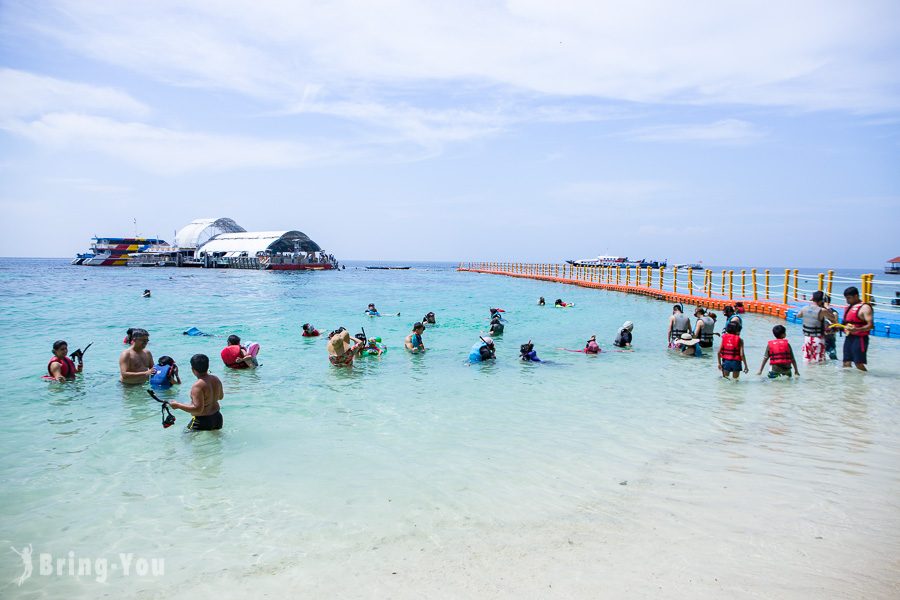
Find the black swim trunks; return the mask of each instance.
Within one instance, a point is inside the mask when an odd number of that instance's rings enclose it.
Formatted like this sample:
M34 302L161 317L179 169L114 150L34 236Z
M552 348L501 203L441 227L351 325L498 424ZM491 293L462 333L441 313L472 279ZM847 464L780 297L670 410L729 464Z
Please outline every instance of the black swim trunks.
M220 430L223 426L223 418L220 412L218 411L212 415L200 416L195 416L191 421L187 427L188 430L199 431Z
M847 335L844 341L843 352L843 362L852 362L856 364L867 364L867 353L869 340L868 336L857 336Z

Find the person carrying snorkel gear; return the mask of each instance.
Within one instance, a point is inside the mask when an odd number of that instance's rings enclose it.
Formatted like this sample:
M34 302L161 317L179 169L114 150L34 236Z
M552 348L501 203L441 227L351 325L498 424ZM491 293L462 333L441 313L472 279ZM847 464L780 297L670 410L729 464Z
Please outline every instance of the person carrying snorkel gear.
M495 348L493 340L489 337L480 338L480 341L474 345L470 351L469 358L470 363L482 362L495 359Z
M149 333L141 328L133 328L131 346L121 353L119 359L120 381L125 384L142 384L147 382L153 373L154 362L151 352L145 349L149 342Z
M534 345L530 339L528 342L520 346L520 360L524 361L535 362L544 362L538 358L537 353L534 349Z
M309 323L304 323L302 326L302 337L315 337L320 335L320 333L314 326Z
M422 338L425 328L421 322L416 322L413 326L412 333L406 336L404 344L407 350L414 353L426 351Z
M614 341L614 346L621 348L631 348L632 338L633 323L630 321L625 321L621 327Z
M197 379L190 391L191 404L186 404L175 402L168 402L171 408L188 412L193 417L186 429L196 431L220 430L224 425L219 402L225 397L221 380L208 372L209 366L209 358L203 354L195 354L190 361L193 373Z
M47 368L48 373L47 377L62 383L68 380L74 380L77 373L83 372L83 358L81 353L76 356L79 358L78 365L68 355L68 346L66 341L62 340L57 340L52 346L52 350L53 356L48 363Z

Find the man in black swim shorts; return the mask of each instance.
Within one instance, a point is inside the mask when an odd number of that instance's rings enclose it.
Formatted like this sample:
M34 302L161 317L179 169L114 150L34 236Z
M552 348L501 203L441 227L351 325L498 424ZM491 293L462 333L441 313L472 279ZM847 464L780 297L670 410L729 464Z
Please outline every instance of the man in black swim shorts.
M219 401L223 399L223 387L219 378L214 375L208 373L209 363L208 357L203 354L196 354L191 359L192 372L197 378L190 391L191 404L184 404L176 402L170 402L171 408L182 410L191 414L193 418L186 429L190 430L220 430L223 425L223 418L220 412Z

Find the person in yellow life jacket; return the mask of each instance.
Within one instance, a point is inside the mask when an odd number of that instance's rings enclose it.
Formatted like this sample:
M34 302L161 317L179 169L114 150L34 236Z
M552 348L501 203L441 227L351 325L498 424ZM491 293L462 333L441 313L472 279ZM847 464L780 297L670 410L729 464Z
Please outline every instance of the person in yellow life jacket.
M722 334L721 343L717 356L718 362L718 367L721 372L723 377L727 379L730 373L734 379L738 379L740 375L742 363L744 373L748 373L749 369L744 350L744 344L739 334L740 330L739 325L733 321L727 324L725 332Z
M799 372L794 354L791 346L786 337L786 328L782 325L775 325L772 330L775 339L768 342L762 363L758 372L760 376L767 362L771 363L771 369L767 376L772 379L782 376L792 377L792 368L794 373L799 377Z
M845 289L844 294L848 304L842 322L846 335L843 348L843 367L848 367L853 363L858 370L866 371L867 355L870 332L874 326L874 317L872 305L861 301L858 288L852 286Z

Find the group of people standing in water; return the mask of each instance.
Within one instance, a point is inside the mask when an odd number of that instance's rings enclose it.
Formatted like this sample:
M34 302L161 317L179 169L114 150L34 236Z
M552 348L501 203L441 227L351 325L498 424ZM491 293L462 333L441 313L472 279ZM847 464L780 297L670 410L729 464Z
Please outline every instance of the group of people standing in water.
M835 335L844 335L842 366L866 371L869 338L874 325L873 307L862 301L857 287L849 287L843 292L848 305L839 323L838 312L830 306L830 298L820 290L812 294L812 302L797 313L802 322L804 338L801 353L806 363L820 363L837 359ZM716 337L722 338L716 355L718 367L723 377L738 379L741 372L748 373L749 367L742 338L743 322L741 311L729 306L724 309L725 325L721 332L716 332L717 316L698 306L693 313L696 320L693 326L680 303L673 306L667 329L667 346L682 355L692 357L703 356L704 350L711 351ZM147 329L129 328L123 341L128 346L119 356L120 381L126 385L150 384L152 388L165 389L181 382L178 365L170 356L162 356L156 363L147 347L150 337ZM204 354L194 354L189 361L195 380L190 391L190 403L165 402L164 406L187 412L192 417L188 430L220 430L223 423L219 402L225 397L221 380L209 372L209 357ZM337 367L351 366L358 356L381 356L386 350L380 337L367 337L364 331L353 336L342 326L328 334L327 348L330 363ZM772 329L774 338L767 343L758 375L769 364L771 378L799 375L796 357L783 325L777 325ZM67 341L58 340L53 345L45 379L60 382L71 380L84 371L84 355L90 345L69 354ZM480 336L467 355L469 364L496 360L495 338L505 332L504 309L492 307L489 311L489 332ZM230 335L220 355L226 368L245 369L258 366L259 343L243 344L239 336ZM416 322L404 340L404 348L411 353L423 353L427 351L423 338L427 326L436 325L436 313L428 312L421 320ZM619 328L613 344L619 351L629 351L632 345L634 324L628 320ZM519 359L528 362L546 362L539 358L533 341L520 345ZM599 355L602 351L593 334L582 349L568 351ZM311 323L303 323L301 336L318 338L321 334ZM373 303L364 312L371 317L382 316ZM575 306L557 299L555 307ZM186 335L207 335L200 332L185 332ZM543 307L545 302L542 296L537 303Z
M802 308L796 315L802 320L804 340L801 350L804 361L808 363L823 363L828 359L837 360L836 335L846 334L842 359L844 367L854 366L861 371L866 371L868 345L870 333L874 326L873 310L870 304L862 302L857 288L849 287L843 292L848 305L840 324L838 312L830 306L830 298L822 291L813 292L811 304ZM670 348L686 356L701 357L704 349L712 349L714 337L721 337L720 347L717 353L718 368L724 378L732 377L738 379L741 372L748 373L749 369L742 337L743 321L739 311L732 306L724 307L725 327L721 333L715 331L716 315L708 312L702 307L696 307L694 314L696 321L694 328L680 303L673 306L667 330L667 342ZM799 376L797 361L792 347L786 338L787 329L782 325L776 325L772 330L774 338L767 343L758 374L762 374L766 364L770 365L769 378Z

